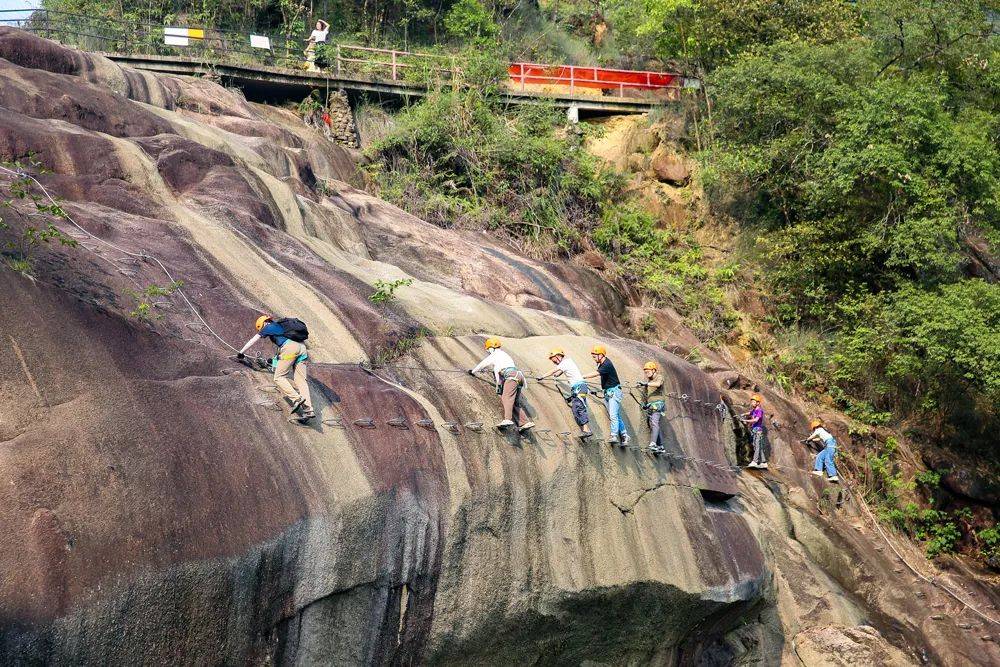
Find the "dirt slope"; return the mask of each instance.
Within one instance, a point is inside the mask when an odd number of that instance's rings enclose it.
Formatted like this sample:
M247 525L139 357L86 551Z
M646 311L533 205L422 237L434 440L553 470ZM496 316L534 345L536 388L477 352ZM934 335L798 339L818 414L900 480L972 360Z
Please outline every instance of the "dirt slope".
M487 237L435 228L357 189L351 154L324 141L282 111L254 105L214 83L140 73L0 27L0 157L19 158L32 153L53 172L40 180L87 231L120 247L115 250L59 222L82 242L78 248L42 247L33 256L35 278L0 270L0 303L9 325L0 337L0 648L2 663L580 664L821 664L996 663L1000 658L992 628L972 625L955 602L914 580L878 541L850 498L807 474L809 456L787 428L770 433L776 468L761 478L733 471L737 449L730 416L717 403L746 400L721 360L706 372L673 355L616 335L630 305L626 296L585 267L541 263L520 256ZM646 358L660 360L672 393L663 427L671 457L655 460L637 451L576 442L559 434L575 430L566 406L554 390L531 382L526 395L539 430L523 439L496 434L497 402L492 386L451 370L471 367L481 355L484 334L499 335L514 358L537 373L548 366L544 351L557 344L586 367L590 345L603 340L623 377L636 379ZM269 377L232 363L228 347L247 340L259 311L301 316L310 324L311 385L320 420L309 429L287 424ZM159 264L121 252L154 254L179 279L210 332L177 293L163 298L154 321L136 321L128 291L168 282ZM370 302L374 281L413 278L387 306ZM767 393L768 404L781 424L802 423L800 408ZM627 421L640 438L647 434L636 404L626 397ZM33 220L23 205L5 216L14 230ZM376 357L395 360L374 372L357 366ZM599 434L605 434L605 412L592 404ZM990 591L971 590L984 605Z

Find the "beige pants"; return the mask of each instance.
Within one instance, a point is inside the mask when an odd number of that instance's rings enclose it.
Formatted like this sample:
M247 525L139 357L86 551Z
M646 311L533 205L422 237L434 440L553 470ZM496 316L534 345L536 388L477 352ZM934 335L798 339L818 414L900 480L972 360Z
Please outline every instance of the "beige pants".
M297 358L306 352L307 348L303 343L289 340L280 348L278 361L274 373L274 381L279 390L291 401L295 403L300 397L306 399L302 412L313 412L307 380L306 361L296 362ZM288 380L291 375L292 381Z
M521 392L522 388L520 382L516 379L505 379L502 388L501 401L504 412L504 418L508 420L514 420L514 410L517 409L517 419L515 420L518 425L522 425L531 420L521 404Z

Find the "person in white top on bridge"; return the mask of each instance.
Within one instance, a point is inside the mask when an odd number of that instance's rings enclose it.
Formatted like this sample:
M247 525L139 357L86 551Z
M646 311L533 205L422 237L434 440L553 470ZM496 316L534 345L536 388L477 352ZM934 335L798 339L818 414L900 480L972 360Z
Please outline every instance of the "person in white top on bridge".
M492 337L486 340L484 345L488 352L487 356L468 372L471 376L484 369L492 368L498 394L501 396L501 401L504 412L504 419L496 425L501 429L515 425L513 410L517 409L517 424L520 432L524 433L535 426L523 406L521 393L525 385L525 376L517 367L510 355L500 349L502 344L499 339Z
M316 54L316 48L318 44L326 43L329 30L329 24L322 20L318 20L315 28L311 33L307 41L307 45L304 53L306 57L307 67L308 71L319 71L315 64Z

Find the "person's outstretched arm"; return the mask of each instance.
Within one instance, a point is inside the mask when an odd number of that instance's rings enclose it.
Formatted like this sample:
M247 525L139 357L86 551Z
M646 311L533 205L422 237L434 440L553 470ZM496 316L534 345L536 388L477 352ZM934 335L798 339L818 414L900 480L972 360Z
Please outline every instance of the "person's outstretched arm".
M248 349L258 342L261 338L261 334L256 334L239 350L238 356L242 358L242 357Z

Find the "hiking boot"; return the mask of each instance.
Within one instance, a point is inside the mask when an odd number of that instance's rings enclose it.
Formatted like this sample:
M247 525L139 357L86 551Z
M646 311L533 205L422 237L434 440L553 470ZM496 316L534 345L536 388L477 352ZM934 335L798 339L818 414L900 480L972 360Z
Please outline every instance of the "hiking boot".
M526 432L531 429L535 427L535 423L533 421L529 421L519 427L519 431L522 433Z
M292 402L291 407L291 413L294 414L298 413L301 408L305 405L305 399L301 397Z
M514 426L514 422L512 420L504 419L497 424L497 428L506 428L512 426Z
M834 476L830 477L826 480L829 482L835 483L839 483L839 476Z
M823 471L819 470L813 470L815 471L811 471L811 474L822 477L823 475Z

